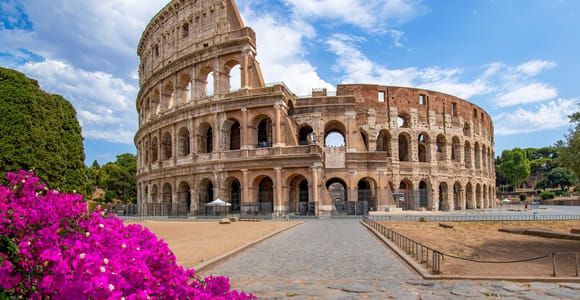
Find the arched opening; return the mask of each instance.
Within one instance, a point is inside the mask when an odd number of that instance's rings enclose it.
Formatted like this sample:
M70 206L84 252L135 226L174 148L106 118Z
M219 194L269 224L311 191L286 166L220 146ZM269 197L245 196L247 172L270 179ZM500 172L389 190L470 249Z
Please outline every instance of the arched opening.
M476 207L476 205L473 196L473 188L471 183L469 181L466 186L466 192L465 190L466 196L465 194L466 200L466 208L469 209L475 209Z
M161 105L160 104L160 97L161 99L159 88L156 88L153 92L152 96L151 97L150 108L152 109L150 110L151 116L149 117L157 116L160 112Z
M487 188L486 184L484 184L482 190L483 194L482 196L483 208L489 208L489 203L487 195Z
M315 215L314 203L309 203L309 185L307 180L304 176L298 175L293 177L290 181L289 186L289 210L300 215Z
M288 101L287 104L288 107L287 112L288 116L293 116L295 111L293 102L292 101Z
M168 81L163 87L162 93L163 97L164 106L164 110L168 110L174 107L175 105L175 95L174 84L172 81Z
M258 188L258 198L259 212L264 213L273 213L273 203L274 198L273 193L273 181L269 177L265 176L259 181Z
M479 183L477 184L476 185L476 204L478 209L482 209L483 208L482 193L481 187Z
M472 168L472 163L471 154L472 156L471 146L469 142L467 141L465 142L464 151L464 155L465 167L468 168Z
M326 186L334 207L334 213L339 214L348 214L348 203L347 186L346 182L339 178L332 178L326 182Z
M421 181L419 185L419 199L418 204L420 208L425 208L426 210L429 206L429 189L427 184L425 181Z
M162 146L163 152L163 159L166 160L170 159L172 156L172 139L170 134L166 132L163 137L163 143L162 141L163 148Z
M190 212L191 208L191 190L189 184L186 182L181 182L178 187L178 201L179 205L177 209L178 209L178 214L181 215L186 215Z
M187 74L183 74L180 78L178 86L178 92L179 104L184 104L190 102L192 98L192 83L191 76Z
M374 180L370 178L362 178L358 183L357 188L357 192L358 200L360 208L358 209L362 210L362 214L368 214L368 211L377 211L376 200L376 184Z
M381 130L378 137L377 142L377 151L387 152L387 157L391 157L392 153L391 148L391 136L388 130Z
M452 150L451 157L452 161L459 163L460 161L460 142L459 138L455 136L455 137L452 138Z
M165 203L171 203L172 201L172 188L170 184L169 183L165 183L163 186L162 195L162 202Z
M400 198L396 199L397 203L397 207L401 207L405 210L415 210L417 207L416 202L416 198L413 192L413 186L412 182L407 179L405 179L399 183L399 197Z
M222 129L222 146L224 150L239 150L241 147L241 125L237 120L233 119L229 119L224 122Z
M207 74L204 91L205 91L205 96L213 96L215 91L214 89L215 85L215 83L214 72L212 71Z
M152 139L151 148L151 158L153 163L157 162L159 158L158 153L158 141L157 137L155 137Z
M485 145L482 145L482 169L484 169L484 171L487 167L487 150Z
M157 203L159 202L158 193L158 189L157 185L153 185L151 191L151 203Z
M191 154L190 147L190 134L188 129L184 127L179 130L178 141L178 156L181 157L187 156Z
M149 194L148 187L149 186L145 185L144 190L144 201L141 202L144 203L149 203L152 201L149 198Z
M214 199L214 186L211 180L210 180L206 178L202 180L200 184L199 193L199 202L198 209L199 207L199 212L206 215L214 213L211 207L206 206L206 204L212 202Z
M478 142L475 142L474 149L474 155L475 167L476 169L480 169L481 167L481 150Z
M447 183L443 182L442 181L439 185L439 193L438 206L438 210L443 211L449 211L450 209L448 199L448 188Z
M237 62L233 61L226 65L226 69L228 72L228 86L227 91L231 92L236 91L241 89L241 70L240 66Z
M425 133L421 133L418 137L418 146L417 144L418 150L418 156L419 162L430 162L429 151L429 143L430 145L429 136Z
M198 151L201 153L209 153L213 152L213 131L211 125L208 123L203 123L199 126L198 133Z
M326 124L325 129L325 147L346 147L346 142L345 135L346 129L343 124L338 121L333 121Z
M409 115L405 113L400 113L397 119L397 127L400 128L410 128L410 117Z
M232 177L228 180L226 184L227 190L229 197L229 202L231 205L229 209L230 213L239 213L241 210L242 196L241 189L241 185L238 179Z
M439 161L443 161L447 160L447 142L445 136L441 134L437 135L436 146L437 158Z
M400 134L398 139L399 153L398 152L399 157L399 161L410 161L410 149L409 144L410 140L406 134Z
M150 153L150 146L148 142L145 142L144 147L144 164L147 165L151 162Z
M471 134L471 127L469 123L465 123L463 128L463 132L464 136L470 136Z
M364 148L364 152L365 151L369 152L367 151L369 150L368 135L364 130L360 130L360 132Z
M462 201L461 196L462 188L460 183L459 182L455 182L453 189L454 209L457 210L462 210Z
M271 147L273 143L272 142L272 120L268 117L264 117L258 122L257 131L257 143L258 143L257 147L260 148L264 148Z
M299 136L298 141L299 139L299 145L305 145L314 144L313 134L313 130L311 126L305 125L300 128L299 132Z

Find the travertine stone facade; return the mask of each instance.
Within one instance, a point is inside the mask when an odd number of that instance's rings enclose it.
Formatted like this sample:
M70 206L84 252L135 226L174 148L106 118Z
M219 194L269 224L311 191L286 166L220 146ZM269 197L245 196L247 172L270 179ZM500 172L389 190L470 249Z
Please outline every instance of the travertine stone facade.
M448 94L413 88L360 84L338 85L336 93L314 89L311 97L297 97L283 84L265 85L256 56L256 36L252 29L244 26L233 0L172 0L148 25L139 44L140 68L140 91L137 99L140 127L135 137L138 154L138 203L182 203L193 214L202 212L206 202L219 198L233 203L232 210L254 209L273 214L304 213L356 212L357 203L364 203L362 210L385 210L393 208L448 211L490 207L494 205L495 177L493 158L493 125L490 116L478 106ZM343 145L329 146L328 135L344 138Z

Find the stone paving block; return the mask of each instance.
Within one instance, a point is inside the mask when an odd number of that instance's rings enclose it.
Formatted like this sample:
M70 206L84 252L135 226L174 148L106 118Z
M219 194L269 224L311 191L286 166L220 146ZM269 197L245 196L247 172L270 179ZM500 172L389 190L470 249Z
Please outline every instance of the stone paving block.
M578 291L566 288L558 288L556 289L552 289L545 292L545 294L559 298L564 299L580 299L580 293L578 293Z
M580 290L580 284L576 283L561 283L559 284L562 288L563 287L576 290Z
M533 292L529 292L519 296L522 298L520 299L529 300L558 300L559 298L547 295L539 295Z
M538 282L533 282L531 283L530 284L530 288L536 290L543 290L543 291L555 288L558 288L558 285L554 283Z

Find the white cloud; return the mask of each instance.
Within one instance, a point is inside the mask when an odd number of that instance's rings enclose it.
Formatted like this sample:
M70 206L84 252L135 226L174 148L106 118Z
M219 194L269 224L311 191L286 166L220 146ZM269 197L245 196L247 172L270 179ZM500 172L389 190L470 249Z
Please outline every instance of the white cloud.
M94 139L132 145L134 132L136 131L137 119L134 102L137 91L136 87L113 75L101 72L90 72L76 68L63 62L47 60L39 63L29 62L19 67L20 70L38 81L43 89L48 92L61 94L71 102L77 111L78 118L82 128L84 137Z
M569 125L568 115L578 111L578 99L559 99L543 104L537 106L530 110L520 108L512 112L507 112L501 113L494 118L496 134L502 136L531 133L551 129L555 129Z
M499 95L497 106L504 107L512 106L520 104L526 104L540 102L556 98L559 95L556 89L546 84L542 83L534 83L527 85L523 86Z
M284 18L279 18L274 15L264 14L259 14L253 11L248 7L243 7L241 12L247 24L255 30L258 38L258 54L257 59L259 60L266 82L283 82L295 93L301 95L311 94L312 88L334 88L331 84L320 78L315 67L305 59L305 47L304 43L305 39L310 39L315 37L315 30L308 24L297 20L289 22Z
M532 60L518 66L516 69L520 72L528 76L533 76L537 75L543 71L549 69L556 67L556 63L550 61L540 60Z
M425 10L420 0L284 0L291 8L296 16L304 18L324 19L353 25L372 32L383 31L392 26L404 23L423 13Z

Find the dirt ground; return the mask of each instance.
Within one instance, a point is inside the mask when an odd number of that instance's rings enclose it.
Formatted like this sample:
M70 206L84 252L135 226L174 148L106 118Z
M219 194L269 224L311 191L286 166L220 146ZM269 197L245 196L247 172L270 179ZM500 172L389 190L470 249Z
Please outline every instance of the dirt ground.
M200 263L216 257L238 248L276 231L296 224L298 222L275 222L271 221L255 222L233 222L232 224L220 225L217 221L199 222L157 221L128 221L127 223L140 224L148 228L158 236L167 242L170 248L175 254L180 265L190 268Z
M580 259L580 241L552 239L499 232L498 228L540 228L569 233L571 228L580 228L580 221L558 221L556 222L443 222L453 225L453 229L447 229L439 226L439 222L380 222L389 228L414 240L447 254L474 259L498 261L518 260L541 256L557 252L576 252ZM551 257L528 262L503 264L487 263L477 263L446 257L442 263L441 270L443 274L454 275L524 276L552 276L552 261ZM557 255L557 276L575 276L575 258L573 254Z

